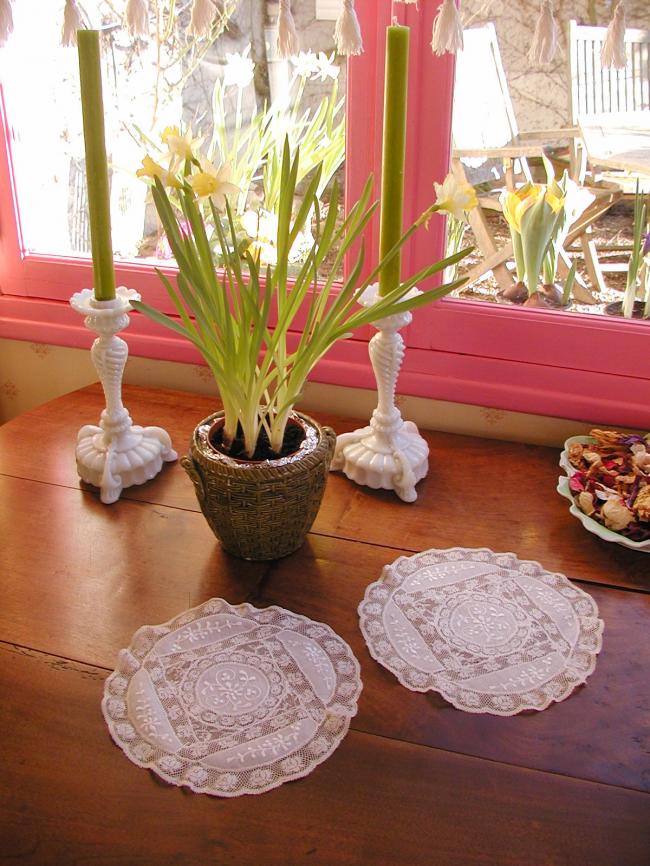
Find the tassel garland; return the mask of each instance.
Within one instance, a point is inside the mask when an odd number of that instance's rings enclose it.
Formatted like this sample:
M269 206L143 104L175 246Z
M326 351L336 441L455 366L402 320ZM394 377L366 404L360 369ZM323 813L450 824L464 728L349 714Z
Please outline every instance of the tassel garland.
M529 52L528 57L530 63L537 66L551 63L555 55L557 48L558 28L553 13L553 0L542 0L539 14Z
M147 0L128 0L126 8L126 21L130 34L136 36L143 36L148 34L148 9Z
M0 0L0 46L5 44L14 27L13 22L13 18L11 4L11 0Z
M343 7L335 26L335 41L337 52L343 56L349 56L358 55L363 52L363 42L359 23L355 9L354 0L343 0Z
M216 10L214 3L210 0L194 0L191 12L190 27L190 32L197 37L205 36L209 35Z
M622 69L626 67L627 61L625 47L625 9L623 0L619 0L610 23L607 30L601 53L601 62L603 67L611 67L615 69Z
M435 55L441 55L446 52L454 54L463 48L463 30L459 12L453 0L443 0L434 21L431 47Z
M84 29L80 11L78 6L76 0L66 0L65 5L61 44L67 47L73 47L77 45L77 30Z
M277 45L279 56L285 59L299 54L299 41L291 8L291 4L290 0L280 0L280 4L278 20L278 36Z

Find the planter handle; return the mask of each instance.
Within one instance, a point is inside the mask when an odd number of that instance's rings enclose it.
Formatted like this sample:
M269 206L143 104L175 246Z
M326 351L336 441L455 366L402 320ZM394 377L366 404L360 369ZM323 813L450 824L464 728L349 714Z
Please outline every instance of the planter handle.
M327 441L330 448L330 453L333 454L336 444L337 434L331 427L327 426L322 426L322 432L324 437Z
M198 464L190 454L182 458L180 462L190 478L194 485L196 493L199 503L203 503L206 495L203 478Z

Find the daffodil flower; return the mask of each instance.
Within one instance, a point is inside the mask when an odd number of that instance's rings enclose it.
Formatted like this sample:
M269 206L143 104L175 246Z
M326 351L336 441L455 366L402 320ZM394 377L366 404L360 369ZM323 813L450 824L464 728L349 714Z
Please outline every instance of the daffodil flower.
M202 157L200 163L201 170L189 176L188 181L195 194L200 198L209 197L219 210L225 210L226 196L239 194L242 190L230 181L231 173L231 166L227 162L218 168Z
M319 71L319 63L314 52L310 51L306 52L301 51L298 55L290 58L291 62L296 68L296 74L302 78L308 78Z
M323 82L328 78L334 80L338 78L340 71L339 66L334 63L335 51L328 57L322 50L314 60L315 69L314 70L314 79L319 78Z
M268 264L275 265L277 261L277 248L278 216L261 208L259 211L247 210L241 217L241 226L252 240L249 248L254 258L258 258L262 265ZM306 230L298 233L291 247L288 257L289 263L295 263L303 260L306 254L313 245L314 240L310 232Z
M136 176L143 178L149 178L153 179L158 177L164 186L172 187L178 189L181 185L178 179L172 173L162 166L154 161L148 154L142 159L142 167L136 171Z
M234 53L226 53L226 64L224 68L223 82L224 86L236 86L242 90L251 83L254 77L255 65L249 56L251 48L249 44L242 54Z
M436 199L435 206L436 211L446 211L458 220L464 220L466 212L477 206L478 202L474 188L469 184L459 182L453 174L449 173L445 178L442 184L434 183L434 187Z
M203 141L203 137L193 138L191 127L183 135L177 126L173 126L165 129L162 134L162 141L168 148L168 155L171 159L170 169L173 170L178 164L195 158L198 150Z

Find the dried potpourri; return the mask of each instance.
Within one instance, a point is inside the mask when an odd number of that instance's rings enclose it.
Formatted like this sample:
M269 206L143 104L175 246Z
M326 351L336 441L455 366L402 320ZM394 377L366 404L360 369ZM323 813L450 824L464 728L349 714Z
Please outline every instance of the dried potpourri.
M650 538L650 434L645 436L594 429L590 434L595 443L571 445L568 452L569 461L576 471L569 480L569 485L577 505L584 513L611 529L635 541L644 541Z

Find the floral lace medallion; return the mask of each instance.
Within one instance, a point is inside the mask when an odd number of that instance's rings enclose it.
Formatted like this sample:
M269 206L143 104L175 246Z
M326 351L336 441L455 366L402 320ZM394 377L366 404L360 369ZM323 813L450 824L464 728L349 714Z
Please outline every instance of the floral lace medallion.
M307 774L335 750L348 730L362 688L359 665L348 645L327 626L275 606L259 610L246 603L236 606L214 598L160 626L145 626L136 632L128 649L120 651L117 670L107 678L102 709L113 739L134 763L153 770L170 783L189 786L193 791L231 797L247 793L260 793Z
M512 553L498 554L486 549L457 549L429 550L407 558L403 556L384 569L381 579L369 586L359 608L361 628L372 656L395 675L404 686L415 691L435 690L456 707L469 712L511 715L530 709L544 710L551 702L563 700L593 672L602 643L603 623L594 600L561 574L546 572L539 563L518 560Z

